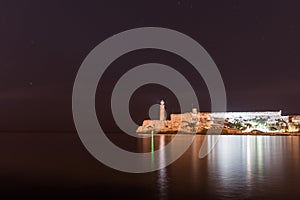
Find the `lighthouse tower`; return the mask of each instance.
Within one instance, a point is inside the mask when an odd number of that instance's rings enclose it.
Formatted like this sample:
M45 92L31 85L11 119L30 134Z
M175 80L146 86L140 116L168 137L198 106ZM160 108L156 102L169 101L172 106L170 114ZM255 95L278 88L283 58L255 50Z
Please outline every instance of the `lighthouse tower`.
M162 99L160 103L160 120L166 120L165 111L165 103Z

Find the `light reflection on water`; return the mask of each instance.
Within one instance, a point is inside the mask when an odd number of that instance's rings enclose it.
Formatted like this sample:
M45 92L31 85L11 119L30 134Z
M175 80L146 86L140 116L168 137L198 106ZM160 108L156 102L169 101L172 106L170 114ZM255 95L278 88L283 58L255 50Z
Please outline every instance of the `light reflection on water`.
M103 165L94 159L85 149L76 134L30 133L26 134L14 133L2 133L0 141L0 159L1 195L3 191L10 196L16 194L23 194L22 190L34 194L38 191L44 191L43 196L53 194L56 198L61 192L65 194L86 199L88 195L101 197L108 196L113 199L234 199L300 199L300 137L286 136L221 136L218 142L208 156L200 160L198 157L200 148L206 136L197 135L191 147L176 161L168 167L155 172L140 174L133 174L120 172ZM174 136L168 135L157 135L152 138L133 140L129 140L121 134L116 134L111 137L126 149L138 152L148 152L162 147L171 141ZM168 152L163 151L153 159L162 165L168 161ZM208 145L213 145L216 136L207 136ZM180 143L172 147L171 152L177 150ZM186 137L182 136L179 141L185 141Z
M163 168L158 171L158 178L157 183L159 190L159 199L165 199L167 195L168 183L167 171L166 168ZM161 166L164 166L166 162L165 161L165 153L163 150L159 156L159 161ZM160 147L158 148L161 148L165 146L165 136L162 135L160 138L160 144L159 142Z
M300 185L299 176L300 163L299 162L299 137L288 136L208 136L208 145L214 145L211 141L216 140L216 137L220 137L218 142L208 156L203 159L198 159L198 153L205 136L197 135L192 145L182 157L174 163L166 168L161 169L157 173L157 188L159 199L164 199L168 197L176 197L175 194L179 194L185 197L203 197L227 199L232 198L250 199L257 198L268 198L273 199L287 197L298 199L299 195L297 189ZM147 151L150 145L154 145L156 149L162 147L171 140L173 136L163 135L155 135L154 144L147 142L142 142L142 148ZM158 158L161 165L164 165L167 156L163 150Z

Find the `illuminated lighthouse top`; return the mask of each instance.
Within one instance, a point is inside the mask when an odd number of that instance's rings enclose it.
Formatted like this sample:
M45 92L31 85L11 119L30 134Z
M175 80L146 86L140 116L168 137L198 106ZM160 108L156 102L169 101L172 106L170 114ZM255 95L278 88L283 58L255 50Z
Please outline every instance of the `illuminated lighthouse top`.
M166 103L162 100L161 99L160 106L160 120L166 120L166 114L165 107L164 103Z

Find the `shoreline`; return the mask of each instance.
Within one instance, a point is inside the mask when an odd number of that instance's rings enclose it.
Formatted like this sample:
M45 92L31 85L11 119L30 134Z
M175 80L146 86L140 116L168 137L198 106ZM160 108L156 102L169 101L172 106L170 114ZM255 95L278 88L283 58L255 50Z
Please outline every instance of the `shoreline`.
M216 134L198 133L187 133L189 132L183 133L178 133L179 136L180 135L236 135L243 136L241 135L250 136L248 135L253 136L300 136L300 132L287 132L269 133L226 133ZM153 133L153 135L176 135L177 133L178 132L156 132L158 133ZM151 133L136 133L139 135L151 135Z

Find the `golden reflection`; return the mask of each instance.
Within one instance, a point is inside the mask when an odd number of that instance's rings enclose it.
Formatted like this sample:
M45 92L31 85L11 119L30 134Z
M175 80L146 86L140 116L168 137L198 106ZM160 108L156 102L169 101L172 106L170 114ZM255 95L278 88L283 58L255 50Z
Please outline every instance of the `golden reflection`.
M161 168L158 172L158 176L157 183L159 191L159 199L165 199L167 195L168 184L167 173L167 169L165 168ZM159 165L164 167L166 162L165 151L160 151L159 158ZM164 148L165 144L165 136L163 135L161 135L160 138L159 148Z
M170 168L174 171L180 170L173 179L178 180L188 178L189 183L193 183L188 188L182 187L176 189L185 192L196 192L203 187L212 187L210 191L215 191L227 197L238 197L236 195L243 191L243 197L247 198L255 193L263 194L265 189L266 184L275 187L286 180L285 174L292 172L291 180L296 181L292 177L298 177L300 173L299 163L300 137L290 136L228 136L207 136L197 135L191 147L181 159L167 168L163 168L157 171L155 175L157 176L156 182L158 194L161 200L166 198L171 187L169 185L169 179L172 175ZM143 152L151 152L155 141L155 149L162 148L172 139L172 136L166 135L155 135L154 138L143 139L142 146ZM198 158L199 149L203 143L205 136L207 141L206 143L208 149L215 145L211 153L203 159ZM155 158L162 167L167 161L167 152L161 151ZM184 167L186 171L180 171ZM218 142L215 146L216 140Z

